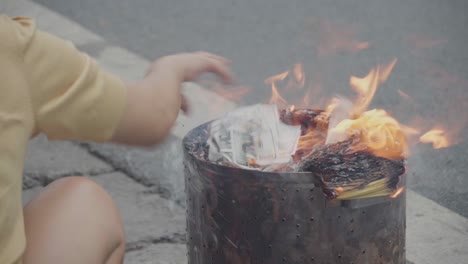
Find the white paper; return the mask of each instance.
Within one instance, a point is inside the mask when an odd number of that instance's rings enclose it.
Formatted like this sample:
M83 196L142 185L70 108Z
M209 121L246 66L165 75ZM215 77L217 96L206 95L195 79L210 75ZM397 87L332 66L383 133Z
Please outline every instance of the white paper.
M284 163L291 160L291 156L295 153L301 132L300 126L292 126L284 124L280 119L278 110L276 105L270 105L260 104L241 108L227 114L223 117L212 122L211 127L211 137L209 141L210 147L209 159L214 162L227 161L244 166L249 166L249 160L253 160L257 165L264 166L279 163Z

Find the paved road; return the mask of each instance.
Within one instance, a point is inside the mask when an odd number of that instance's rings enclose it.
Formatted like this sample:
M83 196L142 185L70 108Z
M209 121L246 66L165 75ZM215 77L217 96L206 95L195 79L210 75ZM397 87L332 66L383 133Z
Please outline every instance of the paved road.
M94 0L63 1L59 0L35 0L49 8L65 15L104 37L107 41L126 48L148 59L180 51L207 50L221 54L233 60L233 67L237 74L239 82L256 88L241 101L246 104L266 100L270 92L268 87L263 84L264 78L282 71L298 61L305 62L307 72L319 73L324 86L330 91L339 91L346 88L349 74L364 75L370 67L378 62L386 62L395 56L399 59L392 76L376 95L375 105L388 108L402 120L410 120L410 113L418 112L433 121L440 121L452 131L467 121L468 82L462 77L468 76L468 52L465 46L468 36L464 27L468 25L468 4L465 0L449 1L436 0L390 1L380 0L369 1L353 0L339 1L277 0L238 1L228 0L157 1L151 0L101 0L98 5ZM411 188L468 218L468 180L466 160L467 156L466 130L460 133L460 145L436 152L425 146L417 146L408 165ZM324 58L319 56L314 44L319 40L317 22L319 18L335 23L358 26L358 38L371 42L370 49L353 54L342 53ZM417 102L411 106L400 104L397 89L402 89ZM441 40L439 45L429 47L431 42L423 39ZM91 53L100 46L84 47Z

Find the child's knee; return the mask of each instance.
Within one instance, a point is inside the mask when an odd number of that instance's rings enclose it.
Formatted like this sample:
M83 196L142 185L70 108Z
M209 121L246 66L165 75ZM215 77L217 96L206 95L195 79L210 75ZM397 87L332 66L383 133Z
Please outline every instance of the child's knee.
M69 176L57 180L53 182L48 186L46 188L55 193L56 191L60 195L68 196L70 199L77 198L81 202L88 202L94 200L101 202L112 202L110 197L104 189L95 182L87 177L79 176Z
M84 206L90 210L96 207L102 207L105 211L112 210L117 210L113 200L107 192L98 184L90 178L82 176L69 176L57 180L48 185L44 191L53 196L58 196L70 203L78 203L82 206Z
M66 202L66 207L70 208L77 213L83 214L81 217L93 216L98 226L100 221L105 222L106 226L112 230L111 235L113 241L117 241L120 243L124 241L124 232L119 211L111 196L98 184L90 178L81 176L68 176L55 181L45 188L52 193L52 196L65 202Z
M25 219L26 233L29 245L26 255L27 259L34 259L36 255L50 254L50 257L57 257L56 253L46 252L48 248L60 248L64 259L68 258L67 254L74 251L76 247L86 249L82 259L100 259L105 260L117 253L118 260L125 247L125 240L124 231L118 209L109 195L103 188L91 179L86 177L66 177L55 181L43 189L38 196L31 201L25 208ZM43 247L43 243L48 243L48 247ZM91 263L89 260L82 263ZM69 263L64 261L62 263Z

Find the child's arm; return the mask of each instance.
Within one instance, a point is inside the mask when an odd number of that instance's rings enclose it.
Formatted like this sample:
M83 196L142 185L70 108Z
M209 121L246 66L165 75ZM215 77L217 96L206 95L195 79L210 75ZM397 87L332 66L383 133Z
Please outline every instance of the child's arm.
M174 55L161 58L153 63L146 77L141 81L134 84L127 85L128 89L127 95L126 106L123 116L114 134L112 141L125 144L140 145L152 145L159 142L168 135L176 119L180 109L185 107L180 91L182 82L191 81L195 79L200 75L207 72L215 73L228 83L232 81L232 76L228 66L228 62L223 58L212 54L201 52L196 53L191 53Z
M117 77L103 70L88 56L78 51L73 45L52 35L37 30L33 19L27 18L9 18L0 16L2 27L11 47L11 57L20 60L23 67L21 71L30 91L17 90L25 94L25 101L30 102L30 113L33 124L31 134L44 133L51 139L92 141L101 142L112 140L119 143L141 145L150 145L160 142L169 132L181 107L180 87L183 82L192 80L206 72L214 72L228 82L232 79L225 59L208 53L196 53L182 54L164 57L154 62L145 78L141 81L134 84L125 84Z

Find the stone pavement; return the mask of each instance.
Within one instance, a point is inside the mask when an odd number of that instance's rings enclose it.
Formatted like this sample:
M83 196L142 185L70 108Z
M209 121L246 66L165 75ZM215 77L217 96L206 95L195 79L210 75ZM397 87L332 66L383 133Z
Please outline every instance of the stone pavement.
M122 214L128 240L127 247L126 263L187 264L185 252L185 218L181 139L190 128L214 118L235 107L235 104L193 84L187 84L184 91L192 101L194 111L190 117L180 116L171 136L162 144L153 148L144 149L105 144L99 144L76 142L50 142L43 135L32 140L28 148L24 178L24 191L23 198L25 203L44 186L55 179L71 175L84 175L93 179L106 189L115 200ZM412 191L408 191L407 240L407 258L415 264L466 263L468 256L468 220L453 212ZM149 62L121 48L113 46L100 37L86 30L76 23L41 6L25 0L1 0L0 10L11 15L24 15L36 18L40 28L70 40L80 49L90 54L104 67L128 80L134 80L140 78L146 70Z

